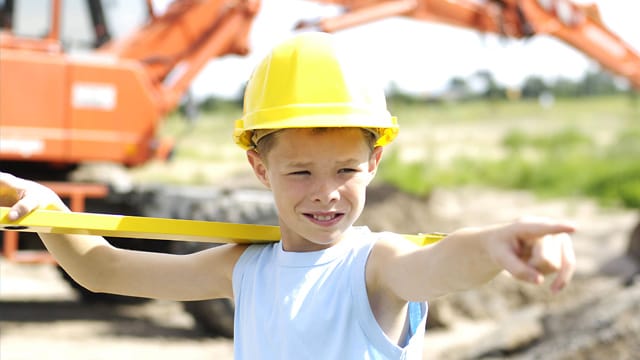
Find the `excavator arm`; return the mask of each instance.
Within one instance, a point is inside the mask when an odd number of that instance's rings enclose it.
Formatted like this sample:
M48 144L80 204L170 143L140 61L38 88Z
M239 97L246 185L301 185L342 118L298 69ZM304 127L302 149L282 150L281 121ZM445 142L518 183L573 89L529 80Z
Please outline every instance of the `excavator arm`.
M300 22L298 28L316 27L320 31L332 32L390 17L400 16L423 21L436 22L476 30L480 32L493 33L512 38L524 38L545 34L558 39L582 52L596 61L604 68L628 80L635 89L640 89L640 54L612 31L602 22L596 5L579 5L567 0L487 0L483 1L471 0L312 0L319 3L338 5L344 7L344 13L336 17L326 18L316 22Z
M147 0L151 20L144 26L129 36L109 42L97 49L98 53L114 56L118 58L132 60L142 64L154 86L159 89L165 111L175 108L193 80L201 70L211 59L230 54L246 55L249 51L248 37L254 18L260 7L260 0L241 0L237 1L219 0L200 1L196 0L174 0L162 15L154 14L151 1Z

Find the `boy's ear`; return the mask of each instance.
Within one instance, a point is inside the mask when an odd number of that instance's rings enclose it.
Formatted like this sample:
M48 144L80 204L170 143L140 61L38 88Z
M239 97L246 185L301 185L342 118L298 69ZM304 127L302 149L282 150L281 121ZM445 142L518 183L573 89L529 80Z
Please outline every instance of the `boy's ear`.
M379 146L374 148L370 157L369 162L369 169L368 169L372 180L375 175L379 165L382 158L383 151L383 147Z
M247 158L256 176L261 183L270 189L270 184L267 171L267 168L261 156L257 151L253 150L247 150Z

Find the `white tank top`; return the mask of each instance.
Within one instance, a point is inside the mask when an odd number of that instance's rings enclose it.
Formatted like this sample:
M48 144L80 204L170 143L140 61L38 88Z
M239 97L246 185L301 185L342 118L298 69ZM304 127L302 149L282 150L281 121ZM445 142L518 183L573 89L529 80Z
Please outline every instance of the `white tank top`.
M366 227L354 227L347 232L347 236L335 246L321 251L309 252L284 252L280 242L266 245L251 245L240 257L233 271L233 286L235 302L234 358L238 360L337 359L421 359L427 311L427 303L409 303L410 328L406 346L400 347L388 338L377 322L370 307L366 290L365 275L366 261L375 241L381 235L370 232Z

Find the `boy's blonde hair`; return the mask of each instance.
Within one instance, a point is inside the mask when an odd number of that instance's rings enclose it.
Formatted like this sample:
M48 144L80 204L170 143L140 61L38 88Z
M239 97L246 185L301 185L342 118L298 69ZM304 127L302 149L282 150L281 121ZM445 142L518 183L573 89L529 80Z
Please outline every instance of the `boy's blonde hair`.
M255 150L264 156L266 156L270 150L274 147L278 136L280 132L287 129L280 129L276 130L272 129L266 129L262 130L257 130L254 132ZM374 150L377 139L377 134L373 131L366 128L358 128L362 131L365 142L370 151ZM313 132L318 133L326 131L339 130L348 128L330 127L320 127L316 128L310 128Z

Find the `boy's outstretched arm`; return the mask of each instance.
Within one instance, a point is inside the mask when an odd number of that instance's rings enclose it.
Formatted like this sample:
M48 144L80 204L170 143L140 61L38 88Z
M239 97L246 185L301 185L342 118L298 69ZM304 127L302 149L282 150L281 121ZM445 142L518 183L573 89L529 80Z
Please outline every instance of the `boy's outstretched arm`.
M195 300L225 297L232 297L232 287L231 282L233 266L246 247L238 245L224 245L189 255L173 255L120 249L112 246L104 238L95 236L44 234L39 234L45 245L63 268L80 284L93 291L143 297L177 300ZM18 178L6 173L0 173L0 206L11 206L9 214L11 221L19 218L39 207L52 206L62 211L70 211L53 191L37 183Z
M575 267L575 257L570 235L575 229L570 223L540 218L527 218L508 224L462 229L453 233L436 244L422 248L417 247L407 242L384 240L378 243L373 250L367 270L367 282L372 288L392 293L400 299L411 301L425 301L451 292L473 288L487 282L504 269L520 280L536 284L542 283L546 275L556 274L550 289L555 292L560 290L571 280Z

